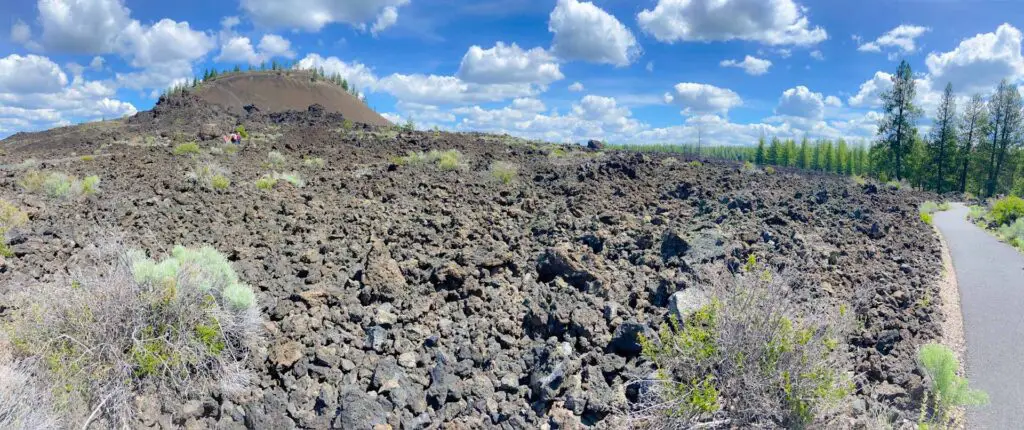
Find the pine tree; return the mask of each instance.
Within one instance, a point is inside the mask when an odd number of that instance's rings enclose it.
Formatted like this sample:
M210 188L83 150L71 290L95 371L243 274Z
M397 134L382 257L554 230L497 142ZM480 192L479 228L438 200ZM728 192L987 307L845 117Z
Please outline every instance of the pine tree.
M759 139L758 144L755 155L755 164L760 165L764 165L766 161L765 144L764 136L762 135Z
M1022 120L1022 103L1021 96L1016 87L1010 84L1004 79L1000 84L989 105L991 116L990 122L992 126L990 131L992 142L986 190L986 196L994 196L998 188L999 175L1005 166L1008 154L1021 144L1018 139Z
M962 193L966 192L968 174L979 140L983 140L987 132L988 120L986 105L984 100L980 94L975 94L968 103L960 120L959 129L960 141L958 151L959 164L958 179L958 191Z
M810 168L809 163L810 152L808 140L805 136L801 141L798 158L797 159L797 166L801 169L806 169Z
M941 102L938 109L932 131L932 136L928 146L931 162L928 169L933 175L930 188L941 194L949 189L946 186L949 174L953 169L951 161L956 148L956 134L955 129L956 109L952 86L949 82L945 88Z
M920 111L914 104L915 92L915 84L910 66L904 59L898 67L896 74L892 76L893 88L882 93L881 97L883 102L884 118L880 121L878 133L882 142L886 144L887 159L892 163L887 168L896 180L902 179L904 175L905 159L914 142L912 138L916 133L916 120L920 115Z
M779 157L780 143L777 137L773 137L770 142L766 157L766 164L777 165Z

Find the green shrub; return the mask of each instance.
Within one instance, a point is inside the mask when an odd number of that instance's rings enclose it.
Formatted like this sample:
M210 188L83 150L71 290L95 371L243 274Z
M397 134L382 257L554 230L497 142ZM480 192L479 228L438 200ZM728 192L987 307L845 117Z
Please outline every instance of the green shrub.
M432 156L436 158L438 167L443 170L457 170L463 168L465 165L461 152L454 150L447 150L439 153L433 154L436 151L432 151Z
M285 173L279 173L275 172L273 175L273 179L278 180L282 180L289 183L294 186L300 188L304 187L305 183L297 172Z
M74 279L60 279L49 285L23 285L12 299L16 306L10 316L10 337L18 355L39 360L45 379L54 387L59 411L64 412L68 422L80 423L94 411L112 428L130 427L135 413L135 398L145 390L156 389L167 401L180 402L213 389L237 394L250 379L244 365L259 344L260 319L253 290L239 280L226 258L211 247L194 248L174 247L171 255L162 260L152 260L139 251L123 252L119 247L87 247L91 260L102 264L76 268Z
M759 171L759 170L756 165L748 161L745 161L741 167L741 171L747 173L754 173Z
M852 181L857 185L862 186L866 184L867 180L864 176L860 175L855 175L851 177Z
M398 165L421 165L433 163L437 167L443 170L459 170L466 167L466 163L462 154L457 150L452 149L443 151L433 150L426 153L422 152L408 152L406 156L402 157L396 157L391 160L392 163Z
M765 168L765 173L769 175L773 175L776 173L776 169L772 166L769 166Z
M211 187L216 190L226 190L230 184L230 180L222 175L218 174L211 177Z
M320 157L308 157L308 156L304 158L303 162L305 166L313 168L324 168L326 164L325 160Z
M988 400L988 396L985 392L969 388L968 380L957 375L959 368L959 363L954 354L949 348L939 344L932 343L922 346L918 353L918 360L930 381L928 395L923 403L922 418L922 423L926 428L931 427L927 424L937 424L937 428L945 428L952 417L951 413L956 408L964 406L976 406L986 404ZM928 406L932 407L930 417L926 414Z
M245 125L238 125L235 130L236 133L240 135L243 139L248 139L249 135L244 126Z
M85 177L82 181L81 189L83 194L87 195L91 195L95 194L99 191L98 187L100 182L100 178L95 175Z
M43 184L43 190L48 197L61 198L68 197L71 193L74 182L72 178L66 174L58 172L48 174Z
M15 228L25 225L28 221L28 217L26 213L22 211L16 206L4 200L0 199L0 256L7 257L13 257L13 252L8 246L6 242L5 236L7 232Z
M354 126L354 124L351 120L347 119L344 119L342 125L342 126L345 131L349 131L353 130Z
M999 234L1001 238L1011 245L1020 248L1024 251L1024 217L1017 219L1015 222L1009 225L1001 226L999 229Z
M173 155L194 155L200 153L200 148L198 144L194 142L190 142L177 145L173 149Z
M1010 196L996 201L993 205L990 213L993 220L999 225L1008 225L1014 222L1019 218L1024 217L1024 199L1014 196Z
M518 173L518 166L512 163L500 161L496 161L491 164L489 169L492 176L504 184L508 184L514 181Z
M80 159L81 161L90 162L95 160L95 156L91 155L84 155L80 157Z
M278 179L269 175L266 175L256 180L256 187L261 190L270 190L275 186L278 181Z
M974 222L982 222L989 215L988 209L982 206L969 206L968 219Z
M931 213L921 212L919 215L922 222L927 223L925 224L932 225L933 223L933 216Z
M271 167L278 169L284 168L287 162L287 161L283 154L277 151L272 151L268 153L268 162Z
M786 276L765 269L753 260L746 267L751 270L734 275L722 273L708 285L689 288L700 288L710 296L709 302L680 321L673 314L652 338L641 336L642 355L657 368L652 381L639 381L646 386L631 413L632 418L652 428L687 428L704 424L711 419L728 421L733 428L800 428L821 426L823 419L836 412L853 390L853 384L842 364L845 351L838 346L846 331L845 314L840 307L838 314L822 310L805 313L791 297Z

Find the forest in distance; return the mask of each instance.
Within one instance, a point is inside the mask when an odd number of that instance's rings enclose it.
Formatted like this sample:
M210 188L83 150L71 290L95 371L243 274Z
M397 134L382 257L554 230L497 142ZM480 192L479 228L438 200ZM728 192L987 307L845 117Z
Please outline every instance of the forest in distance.
M612 149L658 152L672 152L695 156L748 162L763 166L777 166L855 176L871 177L884 182L894 181L942 194L952 192L983 197L1010 194L1019 196L1024 195L1024 104L1018 88L1004 79L992 94L976 94L958 101L951 83L946 84L939 107L931 113L932 125L928 134L919 133L918 123L925 113L915 102L916 89L912 71L907 61L902 61L892 78L893 86L881 95L883 112L875 139L869 143L848 143L843 139L827 140L760 138L756 146L712 146L667 144L647 145L609 145Z

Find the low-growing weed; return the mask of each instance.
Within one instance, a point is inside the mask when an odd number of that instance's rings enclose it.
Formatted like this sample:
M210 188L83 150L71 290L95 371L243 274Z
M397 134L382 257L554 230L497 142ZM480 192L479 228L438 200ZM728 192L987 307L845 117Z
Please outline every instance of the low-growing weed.
M984 405L988 402L988 396L985 392L970 388L967 380L957 375L959 368L959 363L951 349L939 344L932 343L922 346L918 353L918 360L925 373L930 381L928 394L922 404L921 418L919 422L919 428L928 429L934 428L939 429L949 427L954 409L959 407Z
M190 142L186 143L183 143L175 146L172 151L174 155L195 155L200 153L200 148L198 144L194 142Z
M273 189L276 184L278 180L277 178L269 175L264 175L264 176L256 180L255 184L258 189L263 190L268 190Z
M324 159L320 157L312 157L306 156L303 160L304 165L308 167L320 169L325 167L326 163Z
M285 167L287 160L284 155L277 151L272 151L268 153L268 162L271 167L277 169L281 169Z
M492 176L504 184L508 184L512 182L516 179L518 172L518 166L512 163L500 161L496 161L491 164L489 170Z
M273 179L277 180L281 180L287 182L292 185L298 188L301 188L305 186L305 183L297 172L285 173L280 173L274 172Z
M98 190L99 176L90 176L82 180L62 172L44 172L36 170L30 170L17 182L25 192L43 194L51 198L64 199L73 199L85 195L95 194Z

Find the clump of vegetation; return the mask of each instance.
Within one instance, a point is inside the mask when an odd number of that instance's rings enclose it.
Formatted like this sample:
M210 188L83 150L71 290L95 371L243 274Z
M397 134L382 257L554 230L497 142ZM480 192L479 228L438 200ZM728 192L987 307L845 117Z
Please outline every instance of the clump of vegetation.
M66 428L62 424L53 410L53 400L51 391L44 381L36 375L37 371L36 361L16 359L11 355L12 349L7 339L0 335L0 428L7 429L39 429Z
M841 365L843 352L838 348L846 330L846 316L842 306L837 313L827 312L803 313L790 295L788 278L762 267L752 257L742 272L735 275L720 274L712 285L703 288L710 296L710 302L679 322L673 315L653 338L641 337L642 355L657 368L654 380L638 381L642 386L640 398L630 417L639 428L687 428L722 419L734 428L779 427L783 428L828 427L827 423L854 389L850 378Z
M175 146L172 151L174 155L195 155L200 153L200 148L198 144L194 142L190 142L186 143L183 143Z
M249 134L246 130L244 126L240 124L236 127L235 131L240 137L244 139L248 139L249 138Z
M300 175L296 172L286 173L282 173L274 172L272 177L275 181L278 180L282 180L289 183L297 188L301 188L305 186L305 182L302 180Z
M277 151L272 151L268 153L268 163L270 167L277 169L281 169L285 167L287 160L284 155Z
M555 147L548 152L548 157L551 158L560 158L564 157L568 155L564 148L559 147Z
M256 180L255 184L258 189L263 190L269 190L273 189L276 184L277 184L278 180L277 178L269 175L264 175L264 176Z
M1019 218L1024 217L1024 199L1014 196L1008 196L993 203L990 213L993 220L996 224L1001 226L1011 224Z
M769 166L765 168L765 173L769 175L773 175L776 173L776 169L774 167L770 166Z
M23 226L28 222L28 218L27 214L14 205L4 200L0 199L0 256L7 257L12 257L13 253L7 245L6 236L7 232L15 228ZM0 416L2 416L2 409L0 409Z
M1011 245L1024 250L1024 218L1018 218L1014 223L1000 227L998 232L1001 238Z
M19 181L19 185L25 192L43 194L51 198L72 199L85 195L91 195L98 192L99 177L94 175L81 180L76 177L60 172L44 172L37 170L29 170Z
M215 163L203 163L196 166L192 171L187 174L186 179L204 189L209 190L222 190L227 189L230 183L228 170Z
M96 175L92 175L84 178L81 183L81 189L83 194L87 195L91 195L95 194L99 191L98 187L100 182L100 178Z
M326 163L324 159L320 157L312 157L306 156L303 160L304 165L308 167L320 169L325 167Z
M439 168L443 170L459 170L465 168L467 164L462 154L457 150L452 149L443 151L432 150L426 153L422 152L408 152L406 156L400 157L396 157L391 160L395 165L415 165L434 164Z
M351 120L347 119L344 119L342 124L342 128L346 131L350 131L354 129L354 124Z
M508 184L512 182L516 179L518 172L518 166L512 163L500 161L496 161L491 164L489 170L492 176L504 184Z
M756 173L760 171L756 165L748 161L745 161L741 167L741 171L745 173Z
M926 201L919 206L919 211L920 219L927 224L931 225L933 222L933 214L937 212L949 210L950 206L948 202L937 203L933 201Z
M968 218L971 221L977 223L982 223L988 216L988 209L983 206L979 206L975 205L969 207Z
M851 178L856 185L862 186L866 184L867 183L867 179L862 175L853 175Z
M952 416L952 412L957 408L965 406L976 406L986 404L989 396L983 391L970 388L967 379L956 375L959 368L959 363L952 350L942 345L933 343L922 346L918 353L918 360L930 381L929 390L922 404L921 418L919 420L919 429L925 429L954 428L949 426Z
M190 248L176 246L167 258L160 260L149 259L142 251L124 251L116 247L88 249L96 261L110 262L105 266L79 268L72 279L61 279L50 285L25 285L16 293L9 333L16 353L22 356L38 359L54 391L57 410L66 416L68 422L85 422L84 428L96 416L104 416L112 427L128 427L134 412L134 398L146 387L156 387L163 395L180 396L179 401L215 388L228 392L236 391L250 380L242 364L259 341L260 318L253 289L241 282L225 256L210 247Z
M402 131L409 132L415 131L416 129L414 121L410 118L406 120L406 121L401 127Z
M84 155L80 157L80 160L86 162L90 162L95 160L95 156L93 155Z

